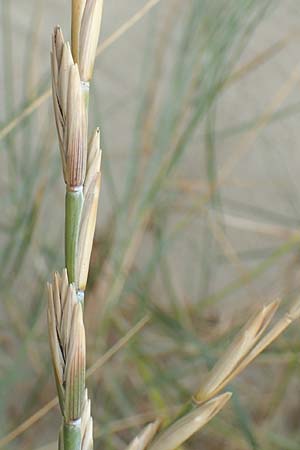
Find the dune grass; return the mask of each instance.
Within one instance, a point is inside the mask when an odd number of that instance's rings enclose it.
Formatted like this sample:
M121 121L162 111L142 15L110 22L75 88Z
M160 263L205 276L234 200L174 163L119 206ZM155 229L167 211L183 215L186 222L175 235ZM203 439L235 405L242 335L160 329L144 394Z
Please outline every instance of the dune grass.
M285 204L256 204L240 186L236 174L240 166L231 166L234 156L228 151L223 157L223 144L231 142L234 150L251 134L254 146L262 153L268 145L266 130L276 130L283 122L292 124L300 109L297 98L288 100L288 90L277 103L279 88L274 89L268 105L261 113L244 104L250 114L224 127L219 115L219 105L225 94L246 85L248 78L268 70L274 58L280 58L297 36L269 50L262 41L253 58L242 58L253 37L276 12L276 1L225 2L191 1L188 8L182 8L181 2L156 2L143 13L143 6L137 5L136 21L130 21L131 11L111 27L118 32L102 42L104 62L97 61L91 111L103 124L103 147L107 149L103 165L104 178L102 222L96 233L86 310L89 367L130 330L144 314L151 313L151 320L119 353L88 380L89 390L94 402L95 448L124 448L150 420L162 415L167 423L187 400L253 309L250 302L263 304L279 289L287 303L297 294L299 286L297 279L299 237L297 210L298 194L286 172L281 194ZM30 2L30 16L25 25L16 20L15 7L7 0L3 0L0 11L3 37L1 82L4 86L0 130L2 209L0 222L1 244L0 248L2 300L1 311L0 447L11 449L41 448L55 440L58 411L49 411L37 422L25 422L54 396L45 330L45 282L52 270L63 266L62 220L63 196L54 125L49 127L51 104L47 103L49 82L48 72L24 59L22 73L26 89L18 89L18 80L13 77L19 52L17 38L26 34L28 59L37 61L39 37L48 31L37 25L45 13L45 3L35 10L36 2ZM234 393L231 406L185 447L215 449L226 440L229 449L263 448L268 449L296 448L300 441L298 426L284 423L298 407L285 405L297 381L298 327L293 327L233 385ZM102 87L110 57L123 44L132 48L137 32L144 29L144 38L136 51L141 55L134 69L140 74L138 83L108 99ZM117 137L128 129L128 115L136 118L121 148ZM4 438L23 422L25 427L8 441ZM249 226L241 217L250 220L260 238L253 239ZM123 80L128 73L122 65L113 71ZM272 165L264 178L277 176L276 167ZM266 386L263 373L270 379L275 372L274 382ZM117 130L110 125L123 122L124 128ZM291 90L298 80L287 80ZM222 178L222 167L227 167L227 178ZM239 197L233 194L232 187L241 191Z

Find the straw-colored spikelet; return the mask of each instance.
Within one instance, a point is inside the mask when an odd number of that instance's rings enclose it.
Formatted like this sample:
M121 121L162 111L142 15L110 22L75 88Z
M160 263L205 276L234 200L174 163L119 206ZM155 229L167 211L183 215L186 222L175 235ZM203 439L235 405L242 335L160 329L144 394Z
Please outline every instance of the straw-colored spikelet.
M72 0L72 8L71 31L71 44L73 57L75 62L79 64L79 43L81 23L84 10L85 6L86 0Z
M87 173L84 188L84 200L79 233L78 250L76 263L77 265L76 274L76 278L78 281L78 289L81 291L85 291L87 280L94 234L97 216L97 212L99 200L100 186L100 180L101 176L100 171L101 160L100 139L100 132L97 128L89 144L87 167Z
M91 450L93 447L93 421L91 415L91 403L88 397L87 389L85 389L84 396L82 412L81 421L81 435L82 439L81 450Z
M195 398L198 402L207 400L215 395L227 384L227 380L236 369L245 357L254 346L261 336L270 322L274 314L278 307L279 302L273 302L261 310L254 318L250 319L241 332L235 339L223 356L216 364L198 393Z
M254 318L249 321L221 358L216 364L208 375L194 399L196 403L200 404L210 399L222 390L235 377L240 373L294 321L300 317L300 300L298 299L290 310L274 324L268 332L266 331L279 305L279 301L275 301L264 307Z
M72 0L72 53L75 61L79 64L81 80L87 83L91 79L93 71L96 54L98 40L100 31L103 6L103 0Z
M161 423L162 422L158 419L152 423L148 424L141 432L139 435L134 438L134 439L126 449L127 450L145 450L153 439L157 433Z
M66 270L64 270L61 276L57 273L54 274L52 283L48 285L48 322L51 353L61 411L64 418L64 426L61 434L60 443L70 434L76 432L79 437L78 440L81 444L80 450L92 450L92 433L93 425L92 423L90 401L85 388L85 369L86 365L85 344L85 332L83 322L82 305L78 303L74 286L69 284ZM62 442L59 448L63 448Z
M57 273L54 274L52 283L48 285L48 321L50 344L53 366L58 390L61 409L67 423L71 423L81 418L84 400L86 355L85 352L85 332L83 322L82 306L78 303L74 286L68 284L66 269L61 276Z
M52 69L52 87L54 110L65 182L69 190L73 190L83 185L85 177L87 153L87 123L84 98L81 86L81 82L77 64L74 63L69 44L64 39L61 29L56 27L53 34L52 43L51 61Z
M168 428L149 446L149 450L173 450L177 448L188 439L196 432L208 423L224 406L231 397L231 393L225 393L218 396L198 407L175 422Z

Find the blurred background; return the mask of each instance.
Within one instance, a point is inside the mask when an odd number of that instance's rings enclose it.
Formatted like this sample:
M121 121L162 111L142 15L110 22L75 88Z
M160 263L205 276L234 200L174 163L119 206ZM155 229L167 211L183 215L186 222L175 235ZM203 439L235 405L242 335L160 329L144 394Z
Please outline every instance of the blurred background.
M171 418L196 390L204 376L237 331L258 306L280 296L283 311L298 294L300 282L300 154L299 149L300 75L300 6L298 0L105 0L100 46L92 86L90 109L90 130L100 124L103 154L101 199L86 304L88 366L93 368L88 381L95 427L95 449L123 449L145 423L157 416ZM52 271L63 268L64 189L50 94L50 38L53 26L59 23L69 38L70 0L0 0L0 206L0 289L0 449L55 450L60 414L54 401L55 391L47 337L45 284ZM185 445L184 449L269 450L298 450L300 446L300 409L299 332L296 324L230 385L234 398L222 413Z

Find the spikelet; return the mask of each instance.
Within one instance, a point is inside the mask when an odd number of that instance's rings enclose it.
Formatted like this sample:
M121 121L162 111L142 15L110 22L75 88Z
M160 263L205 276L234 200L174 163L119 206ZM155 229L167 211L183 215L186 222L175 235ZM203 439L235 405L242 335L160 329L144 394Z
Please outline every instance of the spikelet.
M78 290L85 291L87 280L93 241L96 223L100 189L100 167L101 161L100 138L100 134L99 129L96 129L89 145L86 180L84 186L84 201L79 233L77 256L76 261L77 265L76 274L76 278L78 281Z
M69 44L65 42L61 29L56 27L53 34L52 41L51 63L52 71L52 88L54 112L59 142L64 178L67 187L71 190L83 185L85 177L87 153L87 120L85 110L84 98L81 87L81 82L79 74L78 65L74 63Z
M85 335L82 316L82 307L78 302L74 308L72 319L72 327L70 335L70 345L66 364L65 375L65 387L66 385L64 417L67 422L73 422L81 418L82 410L85 381L85 363L86 359L85 350Z
M259 341L243 361L240 365L238 374L245 368L261 353L291 325L295 320L299 319L300 315L300 299L298 297L288 312L283 315L271 328Z
M291 323L300 317L300 298L298 298L287 313L285 313L268 331L267 329L279 305L280 301L275 301L264 307L246 325L208 375L194 399L196 403L200 404L206 401L226 387L230 381L239 374L280 335L288 328Z
M243 360L249 353L258 341L266 329L278 308L279 302L275 301L264 307L260 312L247 322L241 333L238 335L223 356L212 369L203 385L195 397L195 401L200 403L211 398L222 390L239 368Z
M75 61L79 64L81 80L85 82L89 82L92 76L96 54L97 45L100 33L103 5L103 0L72 0L72 53Z
M82 314L82 307L77 301L75 289L73 285L69 285L66 272L65 270L61 276L57 273L54 274L52 283L48 285L48 325L52 360L62 413L64 415L66 423L71 423L78 420L81 416L85 399L84 395L85 383L85 368L86 364L85 349L85 333Z
M81 23L84 10L86 2L86 0L72 0L72 9L71 32L71 43L72 53L74 60L74 62L78 64L79 62L79 40Z
M91 403L88 397L87 389L85 389L84 396L82 412L81 421L81 427L82 445L81 450L91 450L93 447L93 421L91 415Z
M94 179L96 175L100 173L101 160L100 137L100 129L97 127L93 134L89 143L88 150L87 166L85 182L84 187L84 191L85 195L88 190L89 190L90 186Z

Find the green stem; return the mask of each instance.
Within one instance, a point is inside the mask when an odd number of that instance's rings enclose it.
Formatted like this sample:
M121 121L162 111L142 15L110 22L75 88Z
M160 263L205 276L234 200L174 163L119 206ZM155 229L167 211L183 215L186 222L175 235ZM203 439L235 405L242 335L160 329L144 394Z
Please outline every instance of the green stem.
M65 262L68 274L69 283L76 283L76 260L78 240L80 226L81 214L83 202L83 197L82 186L78 190L74 191L66 191L65 216Z
M74 422L73 424L64 424L63 432L64 444L63 450L81 450L81 432L80 421L76 422L78 423Z

